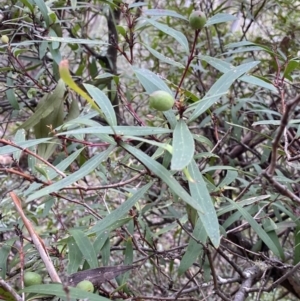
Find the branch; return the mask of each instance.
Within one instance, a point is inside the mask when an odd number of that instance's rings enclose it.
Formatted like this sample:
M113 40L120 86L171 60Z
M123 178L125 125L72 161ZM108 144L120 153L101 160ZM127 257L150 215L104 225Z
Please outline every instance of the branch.
M36 248L40 255L44 263L52 281L55 282L61 283L61 281L55 269L47 250L43 241L38 235L35 231L30 222L25 215L19 198L14 192L9 192L10 196L15 204L16 208L22 219L24 224L28 231Z
M255 265L247 269L243 272L244 280L241 285L239 290L238 291L235 295L234 301L241 301L245 300L248 294L248 289L251 288L251 287L256 279L257 279L262 275L262 271L260 269L257 265Z

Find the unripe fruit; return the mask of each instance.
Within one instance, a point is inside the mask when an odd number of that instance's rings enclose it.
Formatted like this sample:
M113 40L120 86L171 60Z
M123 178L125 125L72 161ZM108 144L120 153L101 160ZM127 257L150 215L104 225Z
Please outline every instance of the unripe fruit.
M189 18L189 22L192 29L197 30L202 29L206 23L206 18L203 12L201 11L195 11L193 12L192 12Z
M86 292L92 292L92 293L94 292L94 288L93 284L89 281L88 280L84 280L80 282L75 286L78 288Z
M160 91L156 91L151 94L149 100L150 107L155 109L159 111L165 111L170 110L173 106L175 101L172 95L171 95L167 92L159 90Z
M42 279L41 275L35 272L25 272L24 275L24 284L26 287L28 286L40 284L42 283Z
M9 37L7 35L3 35L2 37L1 35L1 42L5 44L8 44L9 42Z

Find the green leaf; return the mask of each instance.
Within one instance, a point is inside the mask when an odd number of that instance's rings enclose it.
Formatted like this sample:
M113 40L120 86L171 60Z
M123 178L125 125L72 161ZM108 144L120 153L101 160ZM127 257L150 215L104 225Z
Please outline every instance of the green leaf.
M50 140L52 138L43 138L41 139L27 140L27 141L15 143L17 145L23 148L28 148ZM11 146L7 145L7 146L0 147L0 155L2 155L16 152L20 150L20 149L13 146Z
M102 231L104 232L99 232L99 234L96 238L93 244L93 247L96 252L100 252L103 247L105 244L107 240L108 238L109 240L109 231Z
M0 276L3 280L4 279L6 278L7 266L7 261L11 250L11 246L7 243L2 243L0 249ZM13 245L13 242L12 243Z
M189 240L188 246L185 253L180 262L180 267L179 265L178 272L179 276L186 272L193 264L197 259L197 258L202 256L203 250L203 246L194 239L191 237ZM207 237L207 235L203 225L200 218L198 218L197 222L193 231L193 237L195 238L204 244L205 244Z
M27 198L26 202L29 202L33 200L44 196L49 194L53 192L56 192L77 181L81 179L93 171L102 161L106 160L114 148L114 146L110 146L108 149L96 155L86 162L80 169L68 176L47 187L43 188L40 190L32 194Z
M284 72L284 76L283 74L284 78L285 78L289 76L289 78L291 74L294 70L299 68L299 60L297 59L291 59L293 60L289 60L286 66Z
M189 186L191 194L193 198L202 209L202 212L198 212L200 218L202 222L207 234L212 242L217 249L220 243L220 239L219 224L215 208L212 200L208 191L207 186L197 165L194 159L188 167L188 170L190 174L194 181L194 182L189 181Z
M165 183L170 187L170 189L184 201L197 210L203 213L203 209L200 204L189 195L182 186L178 183L170 172L163 166L140 150L133 147L124 143L121 143L122 147L130 153L141 162L152 172L157 176Z
M58 173L55 171L58 170L64 172L76 159L84 149L85 148L82 148L68 155L68 157L66 158L57 165L55 166L56 170L52 169L51 168L48 172L48 180L52 180L53 179L58 176ZM32 184L31 184L28 189L24 192L24 196L26 196L31 193L31 192L36 190L44 184L36 183L36 182ZM42 180L47 180L43 177L42 176Z
M60 79L53 93L49 93L45 94L39 102L37 107L35 111L31 117L22 124L19 128L23 128L26 130L30 129L41 122L41 120L47 117L53 112L59 113L58 110L60 110L64 99L64 94L66 90L64 82ZM37 134L38 136L47 137L49 132L49 128L45 128L45 123L44 125L43 120L41 126L43 127ZM55 123L56 117L52 115L52 119Z
M85 234L85 233L80 230L79 230L74 229L69 231L76 243L81 252L83 257L88 263L91 269L92 268L96 268L99 266L97 256L92 244L88 238Z
M186 37L183 33L172 28L168 26L158 22L152 19L145 19L145 21L146 21L161 31L174 38L184 49L186 53L189 53L189 45Z
M172 142L173 150L173 154L171 162L171 170L181 170L188 165L191 161L193 157L195 149L195 145L193 137L191 133L184 120L180 119L175 127L173 135L173 144Z
M218 185L218 189L222 189L223 187L228 185L232 183L234 181L235 181L238 176L238 172L234 170L227 170L225 178L223 178L221 183Z
M1 300L10 301L14 301L16 300L14 296L8 291L4 290L4 287L3 289L1 285L0 290L0 292Z
M224 13L219 13L215 15L208 19L206 23L206 27L216 24L223 23L225 22L237 20L237 17L234 16L230 14Z
M143 44L151 54L160 60L160 61L171 65L177 67L184 69L185 68L182 64L175 61L170 58L165 56L159 52L152 48L146 44Z
M73 237L70 237L69 236L67 246L68 244L68 258L67 273L70 274L77 272L80 265L82 264L83 260L82 252L80 250Z
M198 55L199 58L205 61L218 70L223 73L225 73L229 71L233 68L235 68L231 64L223 60L213 57L202 55ZM241 77L240 76L239 80L258 86L265 88L274 92L277 92L277 90L274 86L274 85L270 83L266 80L264 80L255 76L245 75Z
M70 105L68 114L66 118L65 119L66 122L72 120L73 120L79 116L80 112L78 100L77 98L74 98L71 103Z
M146 127L128 126L102 126L100 125L96 127L89 127L80 129L72 130L66 132L58 133L57 136L63 135L88 134L95 134L97 133L102 134L119 135L123 136L132 135L140 136L153 135L157 135L169 133L173 133L171 132L173 131L167 128L151 127L144 126Z
M71 6L73 10L76 10L77 6L77 0L71 0Z
M233 201L228 198L226 198L233 206L236 210L238 210L247 221L255 232L269 248L276 256L280 257L280 252L274 243L269 236L263 229L248 212L237 203Z
M161 78L154 73L146 69L134 67L132 67L132 68L136 75L138 79L148 94L150 94L158 90L160 90L165 91L173 95L172 91L170 89Z
M14 139L14 142L17 144L21 142L24 142L26 139L26 134L25 130L21 129L17 131ZM19 161L20 157L22 153L21 149L20 151L14 152L13 155L14 160Z
M103 219L97 222L88 232L88 234L100 233L104 231L104 230L108 228L121 218L128 213L128 212L135 204L135 203L139 201L147 191L153 184L153 182L150 182L140 189L132 196L115 210L108 215Z
M111 102L105 94L99 89L94 86L88 84L84 84L84 88L85 87L87 91L95 101L97 104L101 109L104 115L106 120L110 126L115 126L117 125L117 121L114 109Z
M49 41L54 41L62 43L82 44L99 46L102 45L109 45L109 43L102 41L96 40L84 39L65 37L39 37L42 39ZM42 42L39 40L37 40L38 43Z
M48 9L46 5L44 0L33 0L36 4L40 10L45 22L46 22L47 26L51 25L50 24L50 21L48 13Z
M15 84L14 83L12 76L12 72L9 72L7 75L7 79L6 81L7 87L12 87L6 90L6 96L9 102L13 109L18 110L20 109L19 104L14 92L14 88L13 88Z
M298 220L296 223L296 226L294 230L294 248L294 257L293 264L295 265L300 262L300 224Z
M152 16L168 16L182 19L188 21L188 18L184 16L179 14L176 12L171 10L157 9L149 9L142 12L144 13L144 14Z
M46 295L55 296L69 300L72 299L87 299L90 301L110 301L110 299L88 292L86 292L78 288L68 287L68 294L67 296L66 288L61 284L42 284L40 285L34 285L27 287L21 291L23 291L29 293L45 294Z
M24 0L20 0L20 2L24 4L24 6L28 8L32 14L34 12L34 8L31 2L32 1Z
M193 121L213 105L220 98L219 94L226 93L235 80L237 79L245 73L259 64L259 62L255 61L254 62L246 63L234 68L227 72L222 75L217 81L210 89L205 96L197 105L194 111L190 116L189 121Z

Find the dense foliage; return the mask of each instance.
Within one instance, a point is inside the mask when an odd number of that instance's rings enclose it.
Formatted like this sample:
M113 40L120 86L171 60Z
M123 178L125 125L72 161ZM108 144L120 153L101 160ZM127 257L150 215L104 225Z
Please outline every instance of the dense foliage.
M64 300L85 299L91 300L118 299L147 300L295 300L300 298L299 175L299 151L300 143L298 82L299 78L298 1L203 1L199 4L186 1L133 1L126 3L116 0L70 1L12 0L2 4L0 17L1 53L0 78L2 91L0 101L1 112L0 167L1 174L0 267L0 300L29 300L46 295Z

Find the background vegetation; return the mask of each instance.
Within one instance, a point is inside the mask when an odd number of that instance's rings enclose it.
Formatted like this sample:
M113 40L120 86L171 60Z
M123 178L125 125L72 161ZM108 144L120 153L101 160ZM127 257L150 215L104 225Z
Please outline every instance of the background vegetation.
M120 2L115 0L99 1L68 1L14 0L1 3L0 23L1 45L0 79L1 85L0 194L0 300L31 300L47 295L54 299L71 300L75 299L188 300L295 300L300 299L299 270L300 262L299 181L299 59L299 1L179 1ZM149 94L161 89L176 97L172 110L160 112L148 107ZM203 30L192 30L187 18L194 9L200 9L208 18ZM43 284L24 287L24 272L33 271L42 275ZM86 293L70 286L87 277L92 281L96 288L94 293ZM76 84L65 78L68 68Z

